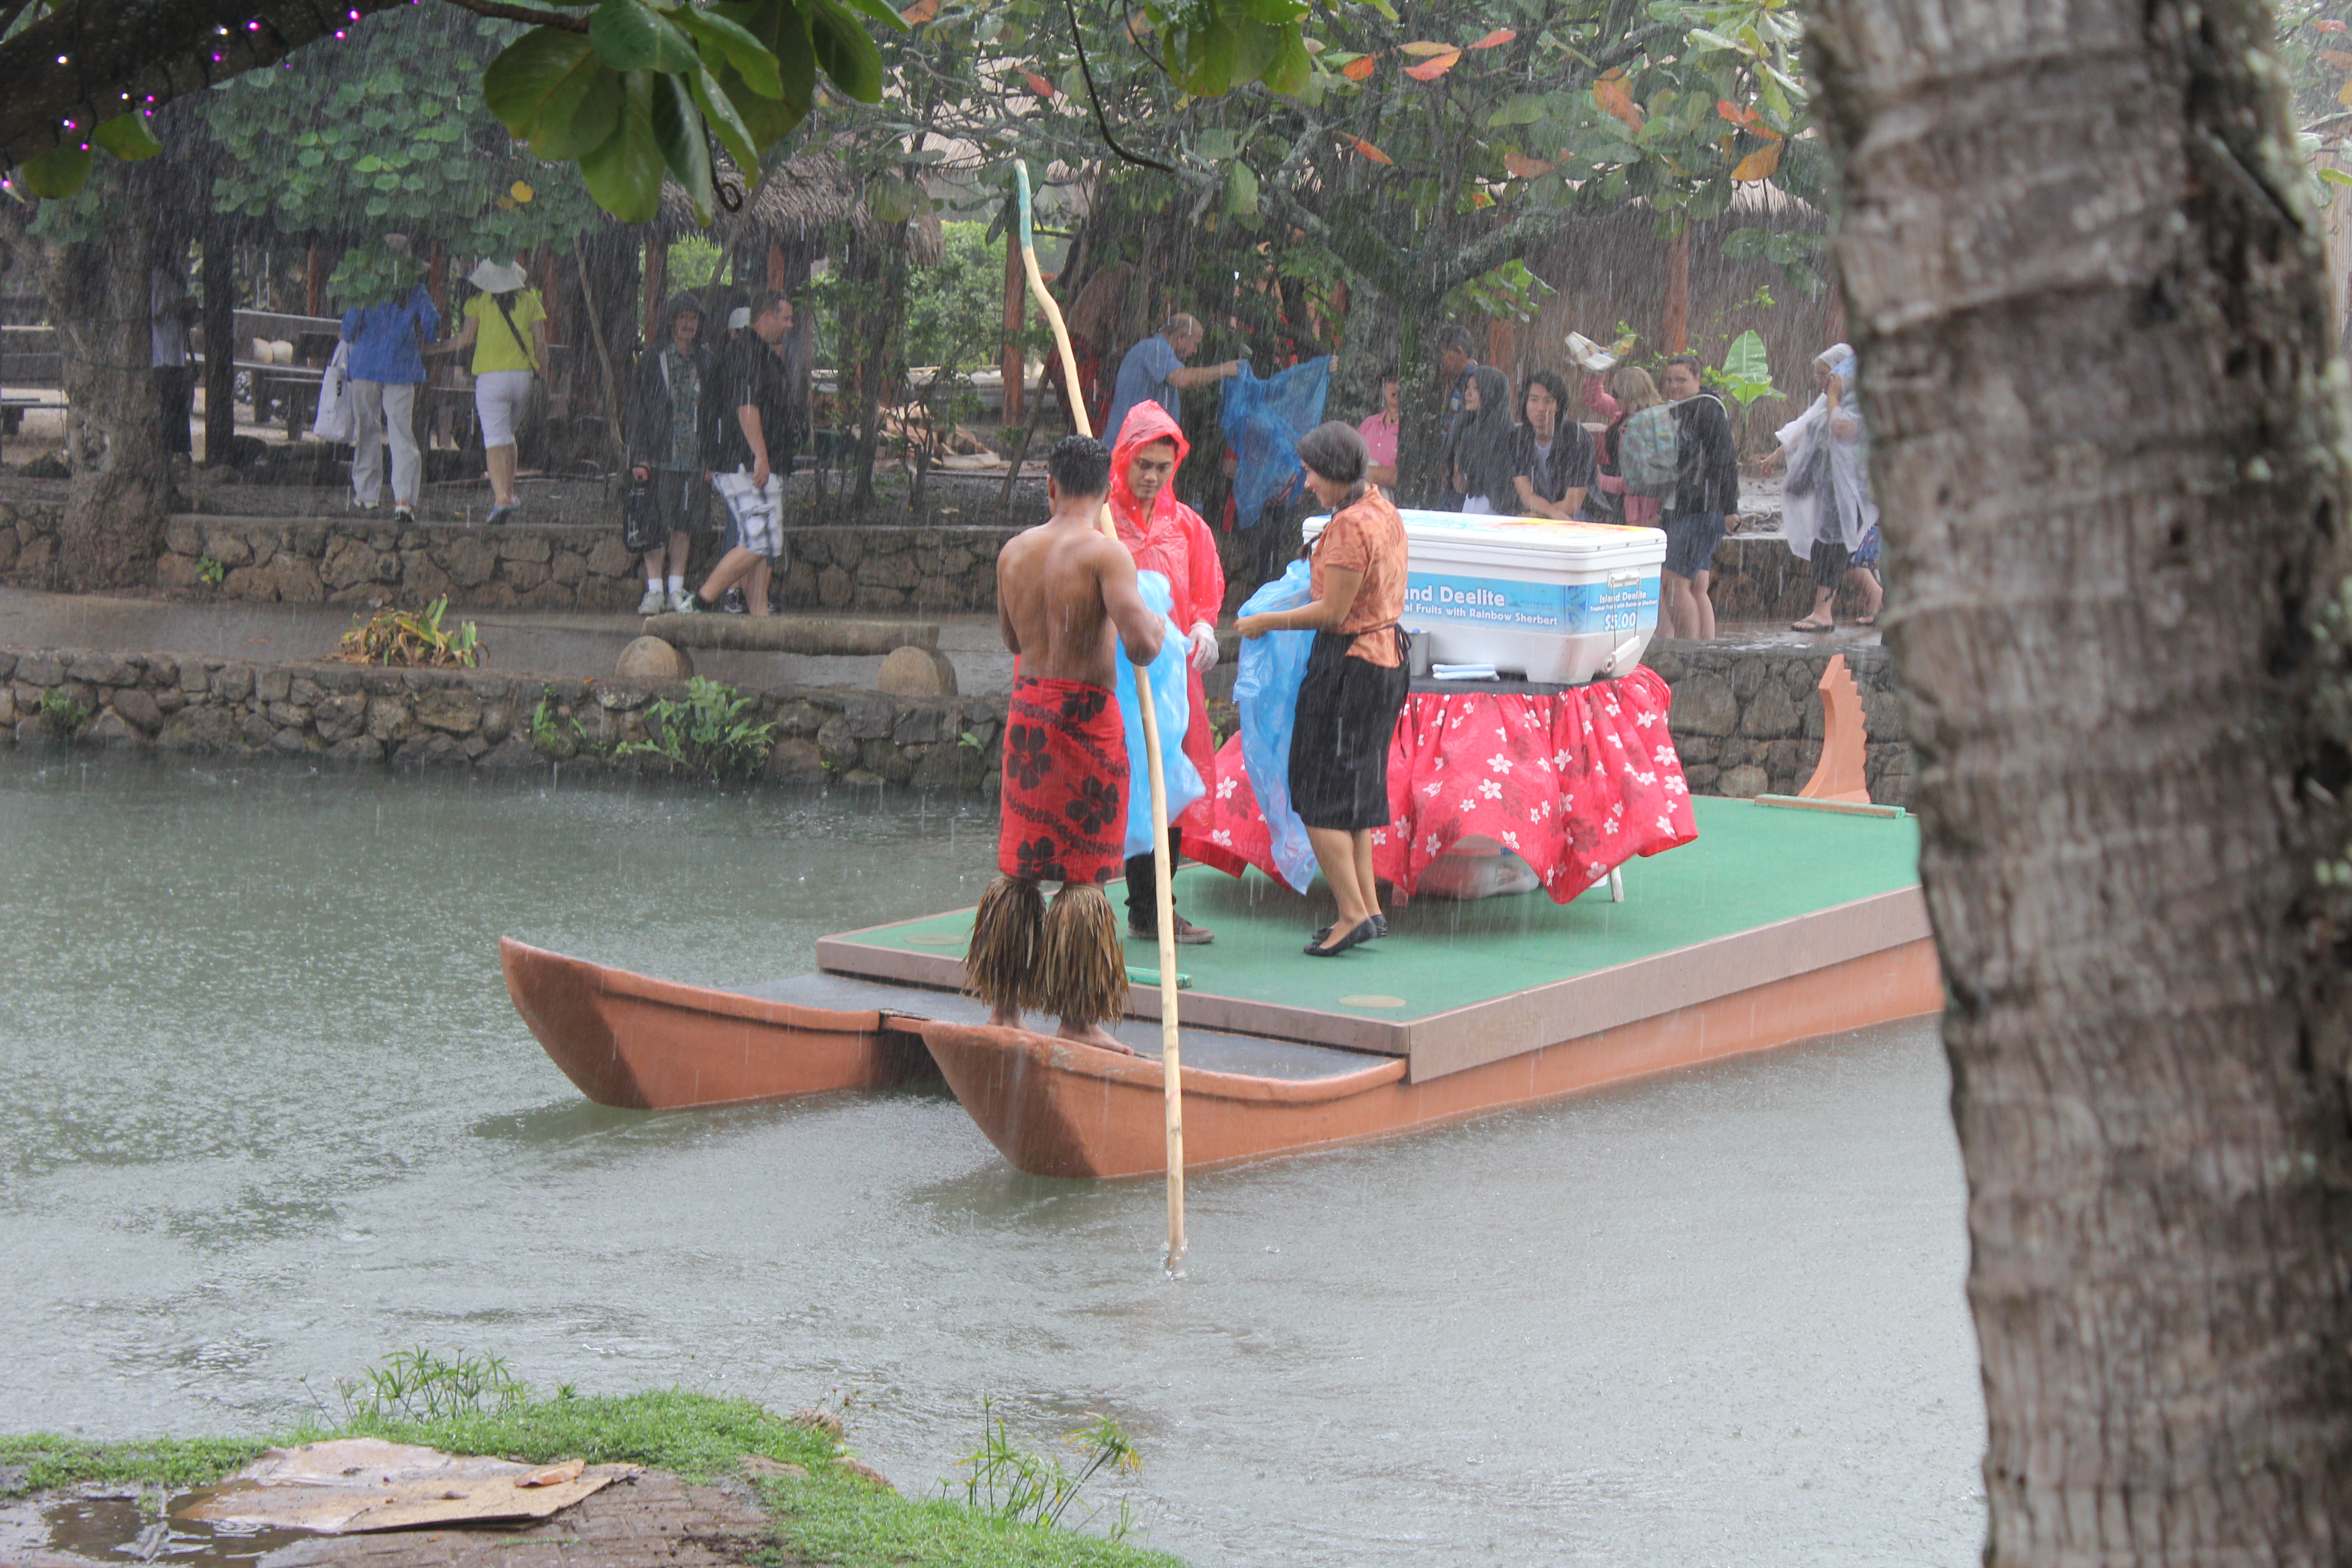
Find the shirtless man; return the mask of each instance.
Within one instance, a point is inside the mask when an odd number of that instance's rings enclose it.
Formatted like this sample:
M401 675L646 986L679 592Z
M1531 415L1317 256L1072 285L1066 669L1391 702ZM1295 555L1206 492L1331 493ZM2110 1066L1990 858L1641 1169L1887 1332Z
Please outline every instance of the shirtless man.
M1160 652L1167 625L1141 600L1128 550L1098 531L1097 521L1108 489L1110 453L1092 438L1071 436L1047 456L1051 518L1006 543L997 559L1000 626L1017 667L1004 741L998 878L981 900L966 963L969 988L991 1006L991 1024L1017 1027L1024 1006L1057 1015L1060 1037L1126 1052L1105 1024L1124 1016L1127 988L1121 932L1101 884L1121 870L1128 805L1124 727L1114 687L1119 640L1132 662L1148 665ZM1048 910L1037 886L1045 880L1062 884Z

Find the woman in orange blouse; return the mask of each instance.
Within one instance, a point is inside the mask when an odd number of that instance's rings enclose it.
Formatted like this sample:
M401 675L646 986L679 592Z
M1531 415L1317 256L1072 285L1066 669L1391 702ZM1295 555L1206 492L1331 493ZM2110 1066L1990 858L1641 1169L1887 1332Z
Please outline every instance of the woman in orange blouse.
M1307 484L1334 515L1312 549L1311 602L1297 608L1242 617L1237 627L1249 639L1277 630L1312 630L1316 635L1297 700L1288 780L1292 799L1338 906L1335 921L1306 947L1310 955L1330 957L1386 931L1375 889L1370 834L1392 820L1387 784L1388 751L1409 684L1408 641L1398 623L1404 607L1408 569L1406 536L1398 511L1380 489L1365 481L1368 451L1357 430L1333 420L1309 432L1297 444Z

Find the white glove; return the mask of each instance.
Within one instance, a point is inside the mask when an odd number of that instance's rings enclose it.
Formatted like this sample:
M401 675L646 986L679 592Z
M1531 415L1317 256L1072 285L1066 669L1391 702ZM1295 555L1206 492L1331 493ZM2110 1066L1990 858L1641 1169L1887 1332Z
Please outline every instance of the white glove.
M1190 634L1192 645L1191 668L1196 672L1205 672L1215 666L1220 657L1220 650L1215 629L1210 623L1201 622L1194 625Z

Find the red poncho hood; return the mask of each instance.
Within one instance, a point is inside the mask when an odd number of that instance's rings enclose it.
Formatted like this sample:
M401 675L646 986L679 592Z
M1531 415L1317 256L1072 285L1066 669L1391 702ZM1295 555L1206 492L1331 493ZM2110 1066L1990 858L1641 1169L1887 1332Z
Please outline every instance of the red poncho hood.
M1179 425L1156 400L1147 399L1131 409L1114 439L1111 471L1111 497L1113 515L1120 535L1132 548L1153 531L1153 524L1163 525L1176 517L1182 505L1176 500L1173 472L1156 498L1150 521L1145 518L1141 503L1129 486L1129 476L1135 455L1145 447L1162 441L1173 441L1179 470L1189 454L1189 445Z

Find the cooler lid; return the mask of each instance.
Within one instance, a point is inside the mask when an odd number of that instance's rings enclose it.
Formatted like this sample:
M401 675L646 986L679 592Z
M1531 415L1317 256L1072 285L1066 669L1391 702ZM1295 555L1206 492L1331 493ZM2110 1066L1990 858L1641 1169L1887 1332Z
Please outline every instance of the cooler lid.
M1412 545L1430 547L1439 557L1458 560L1465 555L1513 557L1532 554L1554 559L1563 565L1600 566L1630 554L1647 555L1663 549L1664 534L1659 529L1631 525L1402 509L1399 513ZM1329 520L1328 514L1308 519L1302 527L1305 539L1314 541Z

